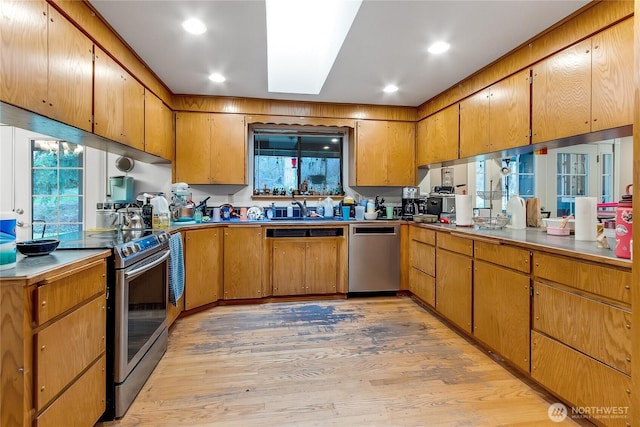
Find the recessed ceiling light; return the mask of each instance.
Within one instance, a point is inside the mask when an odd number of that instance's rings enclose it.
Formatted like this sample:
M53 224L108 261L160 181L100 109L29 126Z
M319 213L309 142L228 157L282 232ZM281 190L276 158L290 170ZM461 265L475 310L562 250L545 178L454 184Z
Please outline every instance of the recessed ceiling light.
M307 94L319 94L329 73L363 0L266 0L267 51L268 59L268 92ZM328 30L327 23L331 24Z
M433 44L428 48L428 52L432 53L433 54L440 54L446 52L450 47L451 46L447 43L442 41L440 41Z
M182 24L183 29L189 33L197 35L205 33L207 29L203 22L195 18L191 18L184 21Z
M382 90L386 93L392 93L398 91L398 87L394 85L390 84L392 85L388 85Z
M222 75L218 73L212 73L209 77L210 80L217 83L221 83L227 80L226 79L226 78Z

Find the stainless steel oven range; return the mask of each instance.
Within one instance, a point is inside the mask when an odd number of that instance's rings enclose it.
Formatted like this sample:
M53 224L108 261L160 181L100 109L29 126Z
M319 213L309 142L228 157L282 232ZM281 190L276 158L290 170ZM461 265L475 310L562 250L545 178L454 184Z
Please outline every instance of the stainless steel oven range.
M166 350L167 346L167 316L169 253L168 241L170 236L163 231L125 243L114 246L113 288L109 290L107 298L108 357L107 394L107 408L103 419L119 418L124 415Z

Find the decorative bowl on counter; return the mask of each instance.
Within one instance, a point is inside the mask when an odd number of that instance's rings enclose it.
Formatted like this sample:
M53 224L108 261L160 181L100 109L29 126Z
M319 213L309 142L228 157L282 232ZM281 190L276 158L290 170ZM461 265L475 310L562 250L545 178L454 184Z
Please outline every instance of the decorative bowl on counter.
M22 254L26 256L38 256L47 255L54 251L58 246L60 242L58 239L40 239L38 240L34 240L19 242L16 243L16 249Z
M421 223L436 223L438 220L438 215L428 214L416 214L418 215L413 215L412 219L414 222Z
M365 212L364 215L365 219L368 220L373 220L377 219L378 215L378 213L376 212Z
M546 228L547 234L551 235L564 236L569 236L571 231L568 227L563 227L547 226Z

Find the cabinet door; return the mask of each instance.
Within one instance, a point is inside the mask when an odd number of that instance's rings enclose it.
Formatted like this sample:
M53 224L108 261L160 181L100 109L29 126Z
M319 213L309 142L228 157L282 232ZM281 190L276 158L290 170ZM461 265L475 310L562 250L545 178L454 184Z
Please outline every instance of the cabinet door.
M419 167L429 165L430 155L429 150L431 147L429 143L429 126L435 126L435 117L433 115L421 120L416 123L416 165Z
M416 184L415 174L416 170L415 163L415 124L404 122L389 122L387 132L388 137L386 154L387 158L386 178L384 184L390 186L411 186Z
M459 154L459 105L455 104L427 118L427 120L432 119L427 123L426 132L426 158L427 164L435 163L457 159Z
M472 259L467 256L443 250L438 250L436 257L436 310L465 331L471 332L471 318L472 280Z
M48 35L48 101L50 108L49 117L90 132L92 131L93 91L93 43L71 23L51 6L47 9L49 14Z
M355 172L355 182L351 184L357 186L377 186L386 185L387 169L387 121L359 121L356 123L355 152L354 164Z
M224 266L223 275L225 299L258 298L262 297L262 284L261 280L262 274L262 232L261 227L254 227L245 226L241 227L226 227L224 233Z
M0 22L0 99L8 103L43 114L47 114L47 66L48 62L47 37L47 3L42 0L27 1L21 0L2 0Z
M122 68L109 56L101 49L96 46L95 56L94 101L94 133L109 139L116 141L122 141L123 108L124 104L123 89L123 77Z
M303 242L278 240L272 244L272 283L273 295L300 295L306 293L305 276L305 258L306 244Z
M588 133L591 129L591 65L591 39L587 39L533 66L532 104L532 143L548 141L565 137Z
M490 152L529 145L530 140L529 134L530 122L530 70L526 69L490 86Z
M634 91L633 72L633 19L629 19L593 36L592 69L592 117L591 130L594 131L626 125L633 123L633 95Z
M222 233L220 228L208 228L210 229L192 230L185 232L185 310L191 309L214 302L221 298L222 276Z
M431 276L415 268L411 267L409 273L409 280L411 292L423 301L433 307L435 306L435 296L436 292L435 279Z
M149 153L159 156L167 160L174 160L173 113L162 101L162 100L149 91L145 89L145 105L144 109L145 113L144 126L144 141L145 145L144 150Z
M144 150L144 108L145 104L144 93L144 86L122 69L123 81L123 101L122 110L123 114L122 127L122 142L129 146L140 150Z
M530 281L527 275L515 272L483 261L475 260L474 266L473 291L474 298L473 305L473 332L476 337L511 362L524 371L529 372L530 348Z
M186 182L190 184L210 184L211 152L211 133L210 114L204 113L176 113L176 164L175 168L176 182Z
M485 89L460 102L460 143L460 158L469 157L478 154L486 153L490 152L490 131L489 122L490 118L489 89Z
M210 169L211 177L210 182L213 184L239 184L243 185L247 183L246 176L247 147L244 116L235 114L211 114L211 148L210 154L211 162Z
M435 247L416 240L410 240L410 252L409 254L410 266L432 276L435 276Z
M306 243L306 250L305 261L306 267L305 276L306 294L318 294L335 293L337 288L338 270L338 251L337 242L334 238L333 239L319 240Z

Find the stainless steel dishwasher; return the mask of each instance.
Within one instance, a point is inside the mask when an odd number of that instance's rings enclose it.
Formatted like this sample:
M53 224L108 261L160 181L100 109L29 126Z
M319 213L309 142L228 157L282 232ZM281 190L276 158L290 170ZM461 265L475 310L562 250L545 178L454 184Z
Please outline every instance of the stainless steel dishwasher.
M348 292L372 292L399 291L400 251L400 228L399 224L376 225L372 224L349 224L349 277Z

